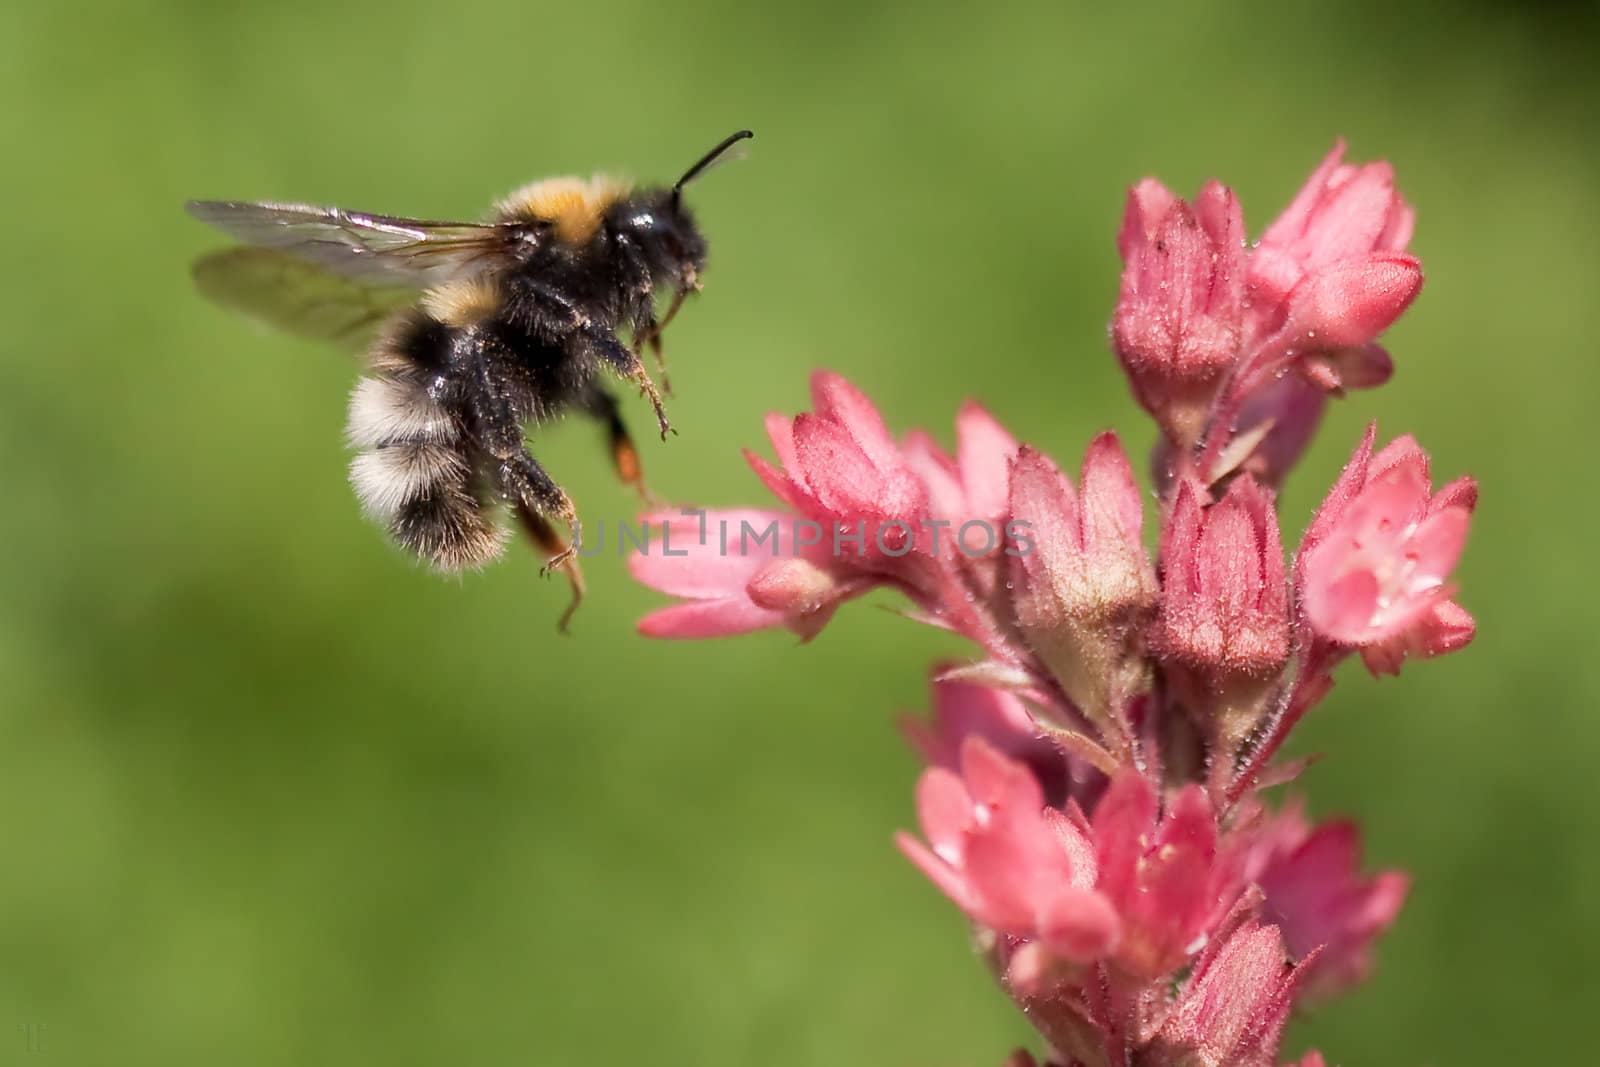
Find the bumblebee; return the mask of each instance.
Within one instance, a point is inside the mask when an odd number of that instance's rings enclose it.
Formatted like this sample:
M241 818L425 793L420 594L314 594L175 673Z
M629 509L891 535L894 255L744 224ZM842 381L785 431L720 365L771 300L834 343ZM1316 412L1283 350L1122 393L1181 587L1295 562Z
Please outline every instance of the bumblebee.
M350 466L351 483L365 507L402 547L445 573L478 567L499 556L509 535L502 505L506 504L537 545L550 554L543 571L565 567L574 583L574 608L583 590L573 553L582 534L570 497L526 449L524 426L574 408L595 417L608 429L618 476L644 493L640 463L601 370L636 385L652 403L663 440L671 429L658 389L640 357L648 345L666 382L661 336L688 294L699 291L708 247L682 199L683 188L752 133L740 130L721 141L668 188L635 188L611 178L554 178L529 184L502 200L488 223L439 222L289 204L192 200L186 210L243 243L197 260L193 271L199 290L219 304L300 334L366 349L369 370L351 396L347 435L359 452ZM657 316L657 292L670 293L663 315ZM566 541L553 524L566 524Z

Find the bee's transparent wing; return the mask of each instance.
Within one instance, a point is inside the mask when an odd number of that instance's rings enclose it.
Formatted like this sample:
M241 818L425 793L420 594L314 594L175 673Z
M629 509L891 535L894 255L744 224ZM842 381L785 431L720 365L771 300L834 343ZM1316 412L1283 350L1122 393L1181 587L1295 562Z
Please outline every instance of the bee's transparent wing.
M380 286L358 282L278 249L234 247L203 256L193 265L193 276L200 293L218 305L275 328L315 340L331 342L355 351L365 347L392 314L415 301L416 291L410 287Z
M435 222L300 205L221 201L190 201L186 206L189 214L226 232L250 246L281 251L355 281L426 289L450 280L510 265L529 252L541 233L530 223L489 223Z

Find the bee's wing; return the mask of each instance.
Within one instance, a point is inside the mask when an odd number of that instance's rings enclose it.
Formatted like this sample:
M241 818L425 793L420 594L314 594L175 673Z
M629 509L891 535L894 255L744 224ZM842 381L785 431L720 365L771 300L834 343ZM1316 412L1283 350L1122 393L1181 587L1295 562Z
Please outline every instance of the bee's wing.
M423 288L511 264L531 250L540 230L527 223L489 223L433 222L301 205L216 201L191 201L185 206L192 216L215 226L251 246L282 251L356 281Z
M193 265L193 277L200 292L219 306L288 332L358 350L366 345L388 317L417 298L414 288L363 284L278 249L235 247L204 255Z

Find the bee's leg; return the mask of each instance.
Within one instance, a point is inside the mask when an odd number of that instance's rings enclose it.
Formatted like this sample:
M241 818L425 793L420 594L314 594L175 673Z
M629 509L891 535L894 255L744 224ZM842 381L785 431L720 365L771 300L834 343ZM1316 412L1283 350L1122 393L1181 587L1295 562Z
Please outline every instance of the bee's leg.
M568 524L571 541L556 550L556 554L549 558L541 571L546 572L574 563L576 549L581 543L581 526L570 498L549 476L542 467L525 449L519 448L518 453L495 464L492 473L503 495L515 507L545 518L559 520Z
M552 559L566 557L563 565L571 587L571 597L568 605L558 621L558 630L566 634L571 619L584 598L585 592L585 581L578 560L571 555L573 545L565 540L550 521L518 499L514 503L514 510L525 533L540 550Z
M477 329L462 334L460 355L469 372L464 377L465 400L470 410L473 434L480 448L487 454L487 466L500 491L519 511L525 509L539 516L568 523L572 541L546 562L544 572L575 562L576 547L581 541L581 529L572 501L526 450L522 420L504 386L508 377L500 363L511 358L489 335Z
M660 373L662 391L671 396L668 379L662 339L665 330L681 308L690 289L680 288L676 292L664 316L657 322L652 318L647 339Z
M672 394L664 352L662 337L666 328L681 307L687 291L678 290L664 317L658 321L652 314L647 315L642 323L635 326L632 350L637 360L640 356L645 345L649 346L659 371L661 392L668 397Z
M646 345L651 349L660 375L660 386L663 396L671 397L672 392L660 339L661 326L652 314L645 313L641 320L635 324L632 330L632 351L635 358L639 360Z
M643 479L641 462L636 448L622 420L618 403L610 392L597 384L591 384L582 402L583 409L605 424L609 436L614 466L619 479L636 490L644 501L653 506L660 504L660 500L647 487Z
M528 282L528 290L550 315L550 324L558 332L576 339L580 347L597 356L623 378L638 385L642 394L649 398L655 411L663 440L673 430L665 414L661 393L649 376L638 353L621 344L611 330L595 322L567 297L546 285Z
M662 439L666 438L669 433L675 433L665 413L661 395L645 368L638 354L620 343L611 332L593 326L583 332L584 343L606 364L622 377L638 385L642 394L649 398L656 414Z

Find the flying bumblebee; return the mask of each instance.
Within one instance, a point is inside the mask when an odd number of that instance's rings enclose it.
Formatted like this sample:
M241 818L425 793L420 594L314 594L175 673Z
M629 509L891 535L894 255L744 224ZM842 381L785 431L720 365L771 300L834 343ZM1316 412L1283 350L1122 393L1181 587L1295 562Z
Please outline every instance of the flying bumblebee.
M486 223L437 222L291 204L191 201L186 210L244 243L198 259L193 271L200 291L221 305L304 335L366 348L370 372L353 391L346 434L359 452L350 466L351 481L362 503L400 545L443 572L481 566L499 555L510 533L500 517L504 502L548 557L544 571L565 566L574 584L574 608L583 586L573 554L582 532L572 500L525 448L524 422L546 419L569 407L588 413L607 426L619 477L644 492L640 466L613 394L598 381L601 368L637 386L653 405L663 440L670 429L659 391L640 358L648 344L667 384L660 336L689 293L699 291L708 248L682 199L683 188L752 133L741 130L722 140L669 188L634 188L610 178L548 178L505 197ZM664 314L657 318L657 290L671 293ZM566 523L571 539L564 542L552 522Z

